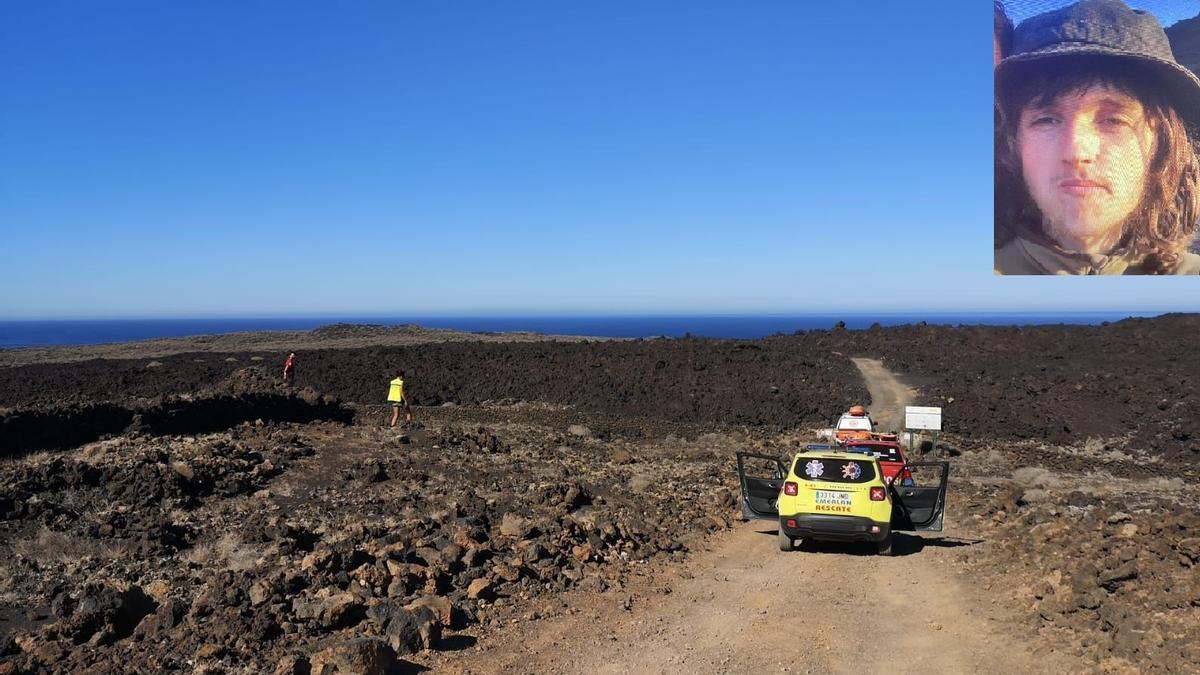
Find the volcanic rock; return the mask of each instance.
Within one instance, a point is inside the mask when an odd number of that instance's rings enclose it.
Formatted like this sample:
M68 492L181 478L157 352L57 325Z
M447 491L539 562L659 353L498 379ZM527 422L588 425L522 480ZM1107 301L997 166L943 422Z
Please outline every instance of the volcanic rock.
M1163 671L1187 670L1200 638L1189 614L1200 604L1195 479L1191 431L1200 374L1184 336L1200 334L1200 323L1187 316L1092 327L981 328L915 327L810 332L755 341L684 340L559 348L499 346L315 352L304 377L319 375L338 391L378 394L378 364L421 360L430 400L451 396L463 406L418 410L423 424L399 452L377 417L347 427L336 421L287 422L256 406L248 423L215 431L157 435L170 416L142 415L145 436L117 436L73 450L0 463L0 538L24 553L0 562L5 589L31 618L48 609L47 636L76 616L80 588L92 577L136 580L159 602L127 641L96 630L78 646L30 632L14 658L29 672L36 651L66 672L190 670L186 660L205 648L212 658L197 671L271 672L290 656L285 669L301 672L310 664L298 654L320 654L351 635L370 636L394 651L444 648L434 633L452 621L484 621L493 628L559 603L552 595L573 587L625 597L642 560L668 564L737 517L739 498L732 453L744 449L785 456L806 439L806 426L827 426L844 403L864 399L861 382L842 354L880 355L894 369L912 374L930 404L947 406L945 442L964 450L954 462L951 512L988 546L961 545L945 552L971 580L996 574L991 599L1054 624L1030 638L1080 652L1080 670L1104 670L1099 660L1129 653ZM159 408L164 396L228 374L223 359L193 365L194 355L164 358L162 368L129 370L117 362L0 372L0 399L45 406L39 425L63 424L67 401L33 401L62 382L94 377L80 385L94 399L111 395L118 413ZM455 668L451 656L420 655L432 668ZM202 407L199 397L171 400L190 416ZM587 425L594 441L564 433L571 424ZM679 503L693 504L699 516L680 517ZM577 369L589 378L564 383ZM339 668L329 657L317 666Z
M472 580L467 589L467 596L472 599L490 599L494 597L493 585L489 580L482 578Z
M385 601L374 605L368 611L368 616L384 637L390 647L400 654L410 654L425 649L432 649L440 636L441 625L429 607L419 606L412 610L401 607L392 601Z
M1200 561L1200 537L1190 537L1177 541L1174 548L1179 551L1186 559L1194 563Z
M324 629L334 629L354 625L363 618L365 607L359 598L349 592L339 592L326 588L319 592L319 596L304 600L296 600L293 611L297 618L313 620Z
M89 584L82 588L70 616L59 624L59 632L77 644L87 643L95 645L107 644L131 635L142 618L156 609L154 601L135 585L123 591L105 584Z
M432 595L426 595L418 598L403 608L413 613L420 608L428 609L440 625L445 628L451 627L453 619L454 609L452 601L448 597Z
M252 605L256 606L261 605L270 599L275 590L275 585L270 579L261 579L252 585L249 591L249 596Z
M387 675L396 665L396 655L391 647L377 639L361 637L348 640L318 653L311 658L311 675Z
M187 607L177 599L169 598L161 602L155 612L147 616L137 625L136 633L150 635L173 628L178 625L187 612Z
M311 665L308 660L301 656L295 655L288 655L281 659L274 670L272 675L311 675Z
M511 512L504 515L500 526L500 532L505 536L517 539L524 539L530 535L533 529L532 523L527 519Z

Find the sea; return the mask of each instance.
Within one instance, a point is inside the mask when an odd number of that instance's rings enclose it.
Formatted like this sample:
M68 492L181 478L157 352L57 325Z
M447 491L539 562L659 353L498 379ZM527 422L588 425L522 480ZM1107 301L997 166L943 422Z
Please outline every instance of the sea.
M1094 325L1130 317L1150 317L1159 313L1111 311L1047 312L1003 313L995 312L754 315L591 315L475 316L345 316L246 318L48 320L0 321L0 348L10 348L67 345L88 345L176 337L258 331L285 331L306 330L337 323L393 325L416 324L421 326L475 332L505 332L526 331L547 334L631 338L695 336L734 339L755 339L775 334L817 329L828 329L843 321L848 329L865 329L877 323L885 327L923 322L942 325L1042 325L1053 324Z

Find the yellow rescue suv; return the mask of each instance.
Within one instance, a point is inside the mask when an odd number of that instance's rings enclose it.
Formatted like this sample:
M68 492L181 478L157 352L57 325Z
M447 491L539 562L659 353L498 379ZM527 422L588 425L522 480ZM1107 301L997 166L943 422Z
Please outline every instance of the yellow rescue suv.
M881 555L891 555L893 534L897 531L942 531L949 466L946 462L905 463L904 470L918 479L897 485L891 479L897 472L885 472L875 453L811 444L786 463L776 457L752 453L737 453L743 516L747 519L764 519L778 522L779 549L790 552L803 539L851 542L858 541L874 543Z

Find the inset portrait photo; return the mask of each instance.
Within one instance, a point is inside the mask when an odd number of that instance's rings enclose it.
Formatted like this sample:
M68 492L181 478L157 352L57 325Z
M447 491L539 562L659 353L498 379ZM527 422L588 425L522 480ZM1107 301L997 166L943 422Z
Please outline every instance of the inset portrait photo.
M1200 247L1196 238L1200 213L1200 76L1200 3L1196 0L1076 0L994 0L995 172L994 273L1000 275L1200 275Z

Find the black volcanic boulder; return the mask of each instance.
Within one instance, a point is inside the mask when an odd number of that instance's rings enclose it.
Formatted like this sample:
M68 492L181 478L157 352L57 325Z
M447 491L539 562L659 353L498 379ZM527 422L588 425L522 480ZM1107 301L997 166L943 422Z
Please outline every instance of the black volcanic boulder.
M293 603L293 613L296 618L309 621L323 630L333 630L352 626L358 623L364 617L364 607L361 601L351 593L338 591L333 587L327 587L311 598L296 599Z
M385 601L375 605L368 610L367 615L382 634L390 647L400 654L409 654L419 652L422 648L431 649L440 637L441 626L433 612L426 606L416 606L412 609L406 609L392 601Z
M74 644L88 643L95 646L109 644L131 635L142 618L156 610L155 602L137 586L132 586L123 591L106 584L93 583L84 586L76 598L63 599L61 612L65 614L67 604L74 610L59 624L59 633L71 639Z
M397 664L395 652L387 645L377 639L369 638L354 638L316 654L311 659L311 675L331 675L335 673L363 675L386 675L394 670Z

